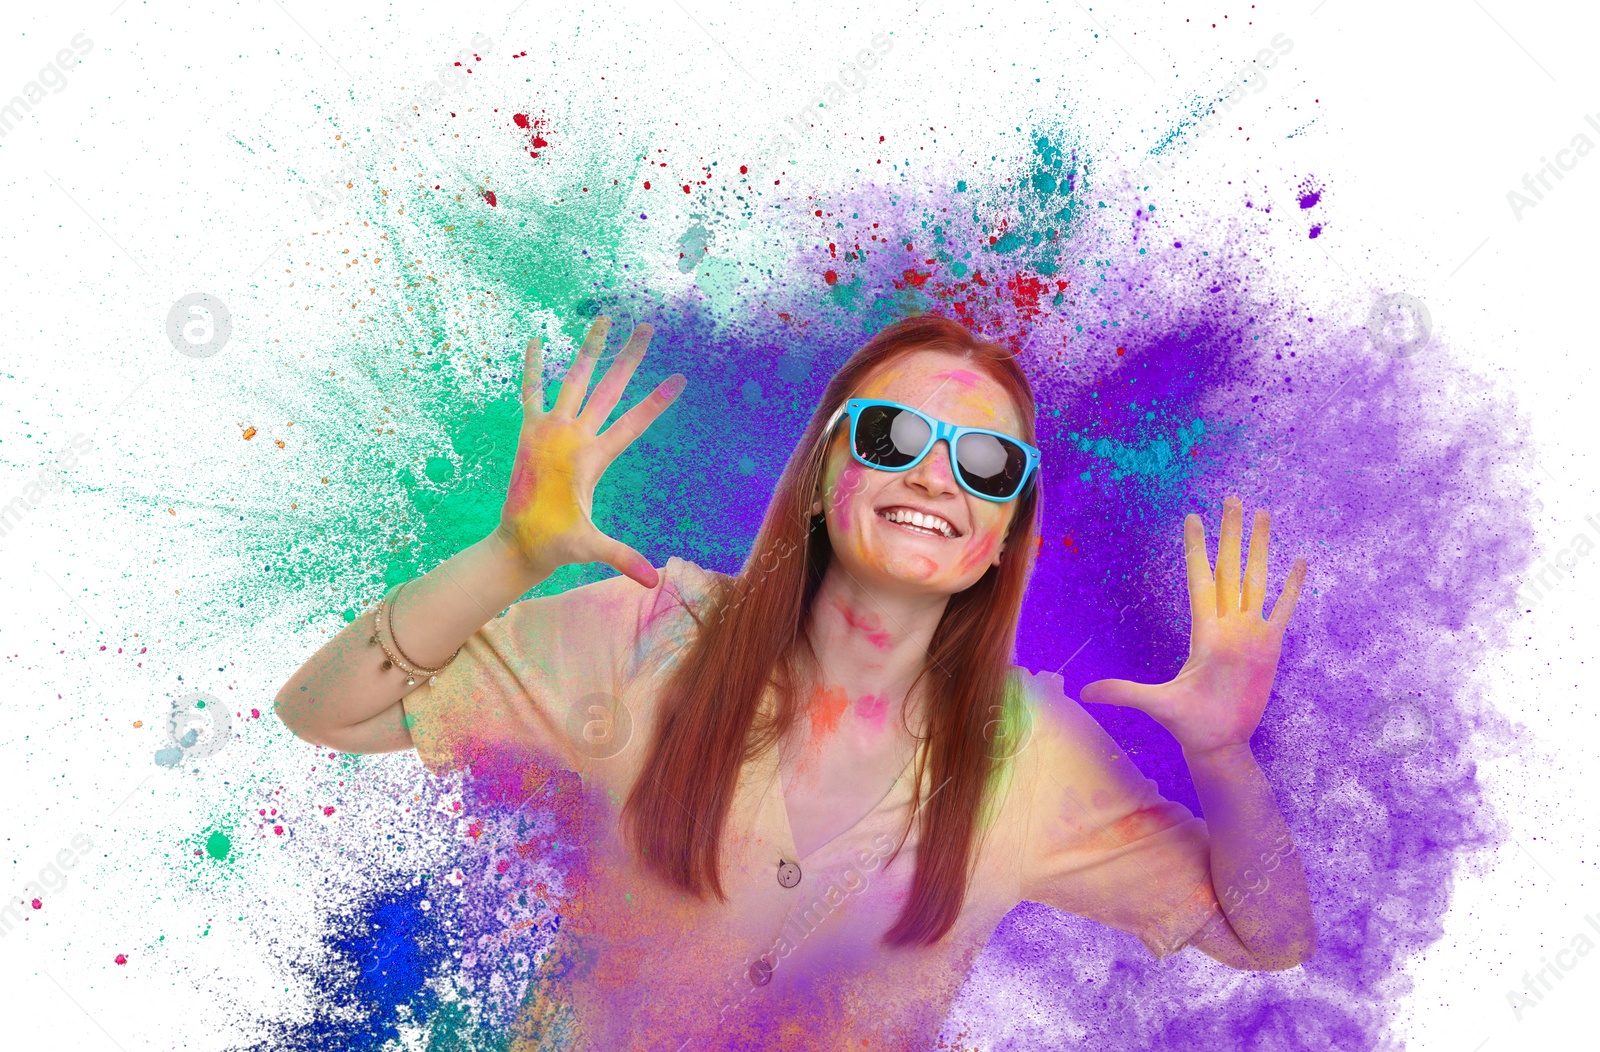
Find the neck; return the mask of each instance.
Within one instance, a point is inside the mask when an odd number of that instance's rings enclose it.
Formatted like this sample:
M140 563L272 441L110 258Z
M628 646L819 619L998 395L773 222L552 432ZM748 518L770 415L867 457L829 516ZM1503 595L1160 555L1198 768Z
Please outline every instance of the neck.
M834 562L827 569L811 607L808 632L816 657L818 686L843 688L852 698L862 695L887 696L892 726L900 726L908 691L926 666L931 641L948 603L948 596L886 592L859 583Z

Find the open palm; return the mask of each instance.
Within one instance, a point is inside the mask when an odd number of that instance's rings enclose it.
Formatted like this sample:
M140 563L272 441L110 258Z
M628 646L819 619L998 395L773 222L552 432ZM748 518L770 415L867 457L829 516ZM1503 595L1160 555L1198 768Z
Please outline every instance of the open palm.
M629 546L602 533L591 521L593 491L604 471L670 405L686 384L683 375L675 374L601 432L641 360L654 329L645 323L636 327L625 346L584 403L591 374L604 349L609 319L595 319L549 410L543 409L543 350L537 337L527 344L522 385L523 425L498 531L543 575L564 564L603 561L648 588L657 585L657 572L645 558Z
M1082 701L1136 707L1156 719L1192 754L1247 742L1262 718L1274 678L1285 632L1307 572L1305 559L1297 559L1268 618L1262 616L1267 584L1267 556L1270 516L1265 510L1256 511L1241 587L1242 501L1232 496L1225 502L1214 574L1206 553L1204 527L1199 515L1188 515L1184 524L1187 573L1192 623L1189 656L1173 680L1160 684L1143 684L1117 679L1100 680L1083 687Z

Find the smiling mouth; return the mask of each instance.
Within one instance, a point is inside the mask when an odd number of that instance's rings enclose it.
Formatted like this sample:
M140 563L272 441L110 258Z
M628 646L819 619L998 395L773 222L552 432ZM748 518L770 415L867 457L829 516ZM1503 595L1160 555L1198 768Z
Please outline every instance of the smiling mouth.
M889 507L878 512L879 517L918 534L946 539L952 539L960 535L947 520L937 516L901 507Z

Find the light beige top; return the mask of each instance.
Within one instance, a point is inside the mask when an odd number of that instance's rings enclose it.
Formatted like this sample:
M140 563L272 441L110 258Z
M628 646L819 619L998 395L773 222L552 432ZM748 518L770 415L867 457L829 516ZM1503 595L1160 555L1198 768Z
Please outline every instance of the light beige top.
M1002 918L1023 899L1040 902L1133 933L1158 957L1177 951L1217 907L1209 879L1207 829L1185 806L1164 799L1091 716L1063 694L1060 676L1018 671L1033 724L998 791L962 912L954 928L934 947L894 949L879 942L904 903L916 859L917 830L888 866L910 807L914 765L908 765L882 801L855 826L801 859L795 855L774 748L745 766L729 816L720 862L726 902L696 900L639 867L618 835L618 815L646 757L661 687L696 627L676 599L699 604L715 574L673 557L651 591L622 576L518 604L470 638L454 664L404 700L419 757L436 774L468 767L529 791L561 770L573 772L569 826L588 844L583 861L551 894L563 921L556 947L541 964L521 1012L514 1049L570 1048L596 1052L733 1048L832 1050L930 1049L970 967Z

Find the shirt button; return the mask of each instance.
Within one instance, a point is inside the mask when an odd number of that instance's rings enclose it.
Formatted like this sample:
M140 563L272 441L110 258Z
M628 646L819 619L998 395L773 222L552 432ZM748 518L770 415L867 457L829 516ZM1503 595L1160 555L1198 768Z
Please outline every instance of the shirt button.
M798 864L790 861L781 861L777 870L777 878L780 885L787 889L795 887L800 883L802 875L801 870Z
M770 983L774 968L762 957L755 961L748 970L748 977L751 983L756 986L764 986Z

